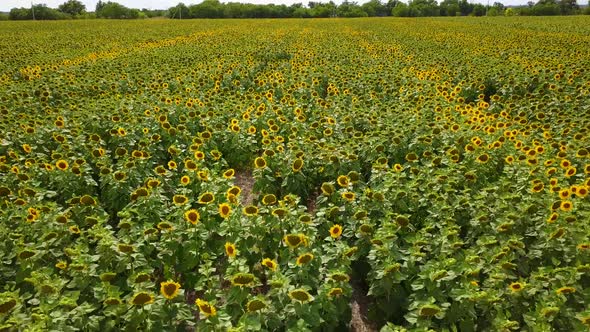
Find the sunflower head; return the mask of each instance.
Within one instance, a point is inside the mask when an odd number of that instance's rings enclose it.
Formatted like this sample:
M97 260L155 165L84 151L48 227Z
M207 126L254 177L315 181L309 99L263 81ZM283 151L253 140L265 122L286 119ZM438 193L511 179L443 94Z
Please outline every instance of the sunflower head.
M342 226L341 226L338 224L334 225L330 228L330 236L335 239L339 238L342 234Z
M261 299L256 298L251 300L246 304L246 311L250 313L254 312L267 308L267 304Z
M228 257L232 258L236 257L237 253L237 250L235 244L228 242L226 242L224 246L226 254Z
M289 234L285 235L283 239L285 243L288 247L292 248L296 248L301 245L305 243L306 238L304 234L298 233L300 234Z
M138 293L137 293L132 297L131 302L134 305L143 305L150 304L154 302L154 298L150 293L144 292L140 292Z
M243 208L243 213L247 216L254 216L258 215L258 211L259 211L257 207L252 205L250 205Z
M301 303L306 303L314 300L313 296L303 289L296 289L289 292L288 295L291 299L297 301Z
M292 168L293 172L299 172L302 168L304 164L304 163L303 159L297 158L293 163Z
M254 164L255 168L260 169L265 168L267 165L266 160L262 157L257 157L254 162Z
M169 300L171 300L175 298L179 293L179 291L181 286L179 283L171 281L167 281L165 282L161 282L160 287L160 291L162 296Z
M215 201L215 196L210 192L204 192L199 198L198 202L201 204L209 204Z
M190 209L184 213L184 217L186 221L194 225L195 225L199 222L200 218L200 216L199 212L195 209Z
M331 288L328 293L328 296L332 298L335 297L340 297L344 293L342 288L338 287L334 287L336 288Z
M266 194L268 195L264 195L262 199L262 203L265 205L272 205L276 203L277 201L277 199L275 195L273 194Z
M278 264L273 260L269 258L264 258L261 263L263 266L273 271L276 271Z
M67 161L65 160L58 160L55 165L59 170L64 171L68 169L69 165Z
M299 266L301 266L306 264L313 260L314 256L314 255L310 253L306 253L301 255L297 258L296 263Z
M231 207L230 205L226 203L221 203L218 208L219 214L223 219L227 219L230 215L232 211Z
M525 285L519 282L514 282L509 285L509 289L514 293L522 291L525 287Z
M244 287L249 287L253 286L256 281L256 279L253 274L247 273L239 273L231 277L230 281L233 286Z
M195 303L198 307L200 312L205 315L205 317L215 316L217 314L217 310L216 309L212 304L207 301L197 298L195 302Z

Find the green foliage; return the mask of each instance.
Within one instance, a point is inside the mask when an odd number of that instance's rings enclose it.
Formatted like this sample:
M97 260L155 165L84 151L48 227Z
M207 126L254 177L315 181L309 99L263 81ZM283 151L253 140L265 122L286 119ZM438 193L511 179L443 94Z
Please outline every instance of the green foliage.
M121 19L137 19L140 15L140 11L137 9L131 9L124 6L118 3L114 2L103 2L99 0L97 4L95 13L98 18Z
M563 17L274 20L110 20L55 22L3 22L0 26L0 326L5 330L82 331L342 331L351 322L353 293L369 293L368 318L384 331L584 331L590 323L590 241L590 162L587 107L590 96L589 17Z
M68 0L68 1L62 4L58 7L58 10L63 13L68 14L72 16L77 16L82 15L86 12L86 8L84 4L81 2L77 0Z

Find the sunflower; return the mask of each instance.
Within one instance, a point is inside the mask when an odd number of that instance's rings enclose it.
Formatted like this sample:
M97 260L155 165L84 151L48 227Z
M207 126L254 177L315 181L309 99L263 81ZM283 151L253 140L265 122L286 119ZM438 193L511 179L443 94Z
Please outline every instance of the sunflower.
M293 249L293 248L297 248L300 244L305 244L306 240L306 238L304 234L298 233L300 234L289 234L285 235L283 239L285 243L289 247Z
M547 223L554 223L557 219L559 215L557 213L553 212L547 220Z
M314 300L313 296L303 289L296 289L289 292L288 295L291 299L297 301L301 303L306 303Z
M165 282L161 282L160 285L160 291L161 295L165 297L167 300L171 300L175 298L179 293L180 288L181 286L179 283L171 281L167 281Z
M226 242L224 246L226 254L228 257L232 258L236 257L237 253L237 250L235 244L228 242Z
M185 160L184 164L186 169L190 170L191 171L195 171L198 167L196 163L192 160L190 158L186 160Z
M524 289L525 285L522 283L518 282L514 282L509 285L509 289L514 293L519 292L523 289Z
M343 289L339 287L334 287L336 288L331 288L328 292L328 296L333 298L334 297L341 297L339 296L343 295Z
M241 191L241 188L238 186L233 186L227 190L227 193L230 194L237 196L240 195Z
M339 238L342 234L342 226L341 226L338 224L334 225L330 228L330 236L335 239Z
M233 286L244 287L250 287L254 284L256 280L253 274L247 273L239 273L231 277L230 281Z
M226 220L230 215L232 211L231 207L230 205L226 203L223 203L218 206L219 215Z
M55 165L56 165L57 168L62 171L66 171L68 169L69 165L67 161L62 159L60 160L58 160Z
M180 206L186 204L188 201L188 197L187 197L184 195L174 195L173 198L173 202L176 206Z
M200 213L195 209L190 209L184 213L184 217L186 221L191 223L191 224L195 225L199 222L200 218Z
M132 245L124 244L118 244L117 247L120 252L125 253L132 253L134 251L134 247Z
M7 299L2 299L0 303L0 314L5 314L9 312L17 305L17 301L13 298L9 298Z
M476 158L476 161L480 163L486 163L488 162L490 158L488 154L485 153L481 155Z
M209 204L215 201L215 196L210 192L204 192L199 198L198 203L203 204Z
M441 308L433 304L427 304L419 308L418 314L419 316L424 317L432 317L437 315L437 314L441 312Z
M124 303L118 298L114 297L113 297L109 297L103 302L105 306L106 305L120 305Z
M403 169L402 165L397 163L395 164L394 164L392 168L393 168L394 171L398 173L402 171Z
M264 258L261 263L261 265L262 265L275 272L278 266L277 262L269 258Z
M200 312L202 313L207 317L214 316L218 313L215 307L207 301L197 298L195 302L195 303L198 307Z
M158 229L164 231L170 231L174 230L174 226L170 223L166 221L163 221L159 223L158 222L157 227Z
M254 162L254 164L255 168L260 169L265 168L267 165L266 160L262 157L257 157Z
M299 266L305 265L306 264L313 260L314 256L314 255L310 253L306 253L299 256L298 257L296 261L296 264Z
M246 305L246 311L251 313L254 312L267 308L267 305L263 300L255 298L255 299L248 301Z
M565 172L565 177L569 178L570 177L576 174L577 170L575 167L568 167Z
M577 197L583 198L587 196L589 192L588 187L584 186L579 186L576 191L576 193L575 193Z
M345 175L341 175L337 177L337 182L340 187L348 187L348 186L350 182L349 178Z
M259 211L257 207L252 205L251 205L244 207L242 211L246 216L254 216L258 215L258 211Z
M186 185L190 184L190 177L186 175L185 175L181 177L180 181L181 185L187 186Z
M575 291L577 290L573 287L562 287L556 290L557 295L558 294L569 294L577 292Z
M573 204L572 202L568 200L563 200L565 201L562 201L559 208L563 211L566 212L571 211L573 208Z
M150 293L144 292L140 292L138 293L137 293L132 297L131 302L134 305L141 305L150 304L154 302L154 298Z
M275 195L273 194L266 194L268 195L264 195L262 199L262 203L265 205L272 205L276 203L277 201L277 199Z
M323 195L328 196L332 195L335 191L335 190L334 186L330 183L324 182L321 186L321 190L323 194Z
M342 198L350 202L354 201L355 197L355 193L347 191L341 194Z
M293 172L299 172L302 168L304 164L304 163L303 159L298 158L293 162L292 167Z
M231 168L227 170L223 173L223 177L226 179L230 179L233 178L235 174L235 170Z
M344 251L343 255L349 258L353 256L358 250L358 247L354 246L353 246Z
M85 205L96 205L97 203L95 199L91 196L87 195L82 195L84 196L80 197L80 201L79 199L80 204Z
M341 272L335 272L330 275L330 279L331 279L337 282L346 282L346 283L350 280L350 276L348 274Z
M533 183L533 186L531 190L534 193L538 193L544 190L544 184L541 182L535 182L537 183Z
M562 189L564 190L560 190L559 193L560 198L564 200L568 199L572 194L569 189Z
M55 267L61 270L63 270L67 269L67 262L61 261L57 263L56 262Z
M78 226L74 225L69 227L69 231L73 234L80 234L81 232L81 231Z
M194 154L194 158L197 160L203 160L205 157L205 153L201 151L195 151Z

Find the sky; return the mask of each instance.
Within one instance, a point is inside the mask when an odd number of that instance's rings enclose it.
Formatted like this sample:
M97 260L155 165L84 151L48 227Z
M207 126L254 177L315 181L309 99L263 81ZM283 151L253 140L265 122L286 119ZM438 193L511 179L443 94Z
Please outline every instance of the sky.
M153 9L167 9L174 6L180 2L189 5L200 3L203 0L110 0L131 8L136 8L140 9L144 8ZM305 6L310 0L221 0L221 2L237 2L263 4L269 4L269 3L290 5L294 3L303 3ZM12 8L19 7L31 7L31 0L0 0L0 11L7 12ZM48 7L55 8L68 0L34 0L34 4L46 4ZM519 5L526 4L528 0L499 0L505 5ZM93 11L98 0L80 0L85 4L88 11ZM478 2L486 4L488 0L469 0L469 2ZM357 3L361 4L369 0L356 0ZM338 4L344 0L335 0L334 2ZM318 2L327 2L330 0L322 0ZM490 0L490 4L492 3L498 0ZM402 0L407 3L407 0Z

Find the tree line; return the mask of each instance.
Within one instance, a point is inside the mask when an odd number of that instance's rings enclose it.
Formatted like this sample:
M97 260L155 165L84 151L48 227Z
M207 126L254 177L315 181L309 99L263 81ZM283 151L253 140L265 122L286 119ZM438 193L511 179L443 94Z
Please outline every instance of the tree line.
M86 7L83 3L77 0L69 0L55 9L43 4L39 4L26 8L14 8L6 15L0 15L0 20L46 20L103 18L116 19L136 19L158 17L166 17L174 19L207 18L313 18L336 17L367 17L384 16L407 17L442 16L473 16L552 15L564 15L585 14L590 15L590 5L581 9L576 0L539 0L535 3L531 1L525 6L513 7L508 8L498 1L488 6L478 3L471 3L466 0L444 0L439 3L435 0L410 0L406 3L399 0L389 0L385 2L378 0L370 0L362 4L346 0L339 5L331 1L326 3L311 1L305 6L301 2L291 5L255 4L232 2L222 3L218 0L205 0L199 4L187 5L181 3L165 10L154 10L129 8L116 2L99 0L93 12L87 12Z

